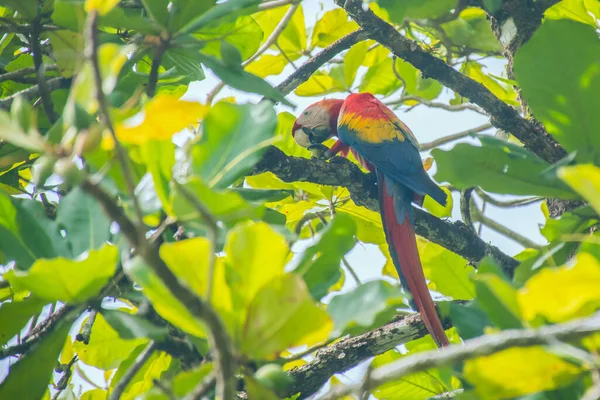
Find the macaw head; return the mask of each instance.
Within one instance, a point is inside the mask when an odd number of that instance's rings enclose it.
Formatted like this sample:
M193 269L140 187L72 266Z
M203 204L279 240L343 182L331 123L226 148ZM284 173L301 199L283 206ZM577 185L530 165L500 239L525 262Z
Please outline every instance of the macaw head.
M292 130L292 135L298 145L309 149L312 147L320 144L331 137L337 135L337 122L341 107L344 101L339 99L325 99L311 105L305 109L295 121Z

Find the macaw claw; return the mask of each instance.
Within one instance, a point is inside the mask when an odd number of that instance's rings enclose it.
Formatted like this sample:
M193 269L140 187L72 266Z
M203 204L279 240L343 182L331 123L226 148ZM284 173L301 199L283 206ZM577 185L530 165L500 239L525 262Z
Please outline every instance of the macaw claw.
M312 153L312 157L315 158L325 160L329 159L331 156L330 151L329 153L329 148L322 144L313 144L307 149Z

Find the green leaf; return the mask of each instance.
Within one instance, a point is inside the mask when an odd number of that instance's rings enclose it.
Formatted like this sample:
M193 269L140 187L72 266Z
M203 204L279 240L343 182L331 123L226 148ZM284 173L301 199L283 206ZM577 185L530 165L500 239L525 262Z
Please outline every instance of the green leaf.
M594 134L595 128L600 125L600 115L597 111L597 94L600 90L600 42L594 28L569 20L546 20L533 36L515 55L514 69L517 80L521 86L523 96L534 115L559 142L570 152L576 152L577 159L581 162L600 162L600 136ZM585 52L579 52L580 48L586 48ZM551 86L546 84L550 81L554 82Z
M481 308L487 313L489 320L502 329L518 329L523 327L520 318L520 312L517 300L517 292L510 284L497 275L490 273L478 273L473 276L474 283L477 296L477 301Z
M83 58L84 39L82 34L66 30L59 30L61 31L49 32L47 33L52 47L52 52L56 60L61 75L65 77L71 77L74 73L79 64Z
M486 52L501 51L502 47L500 43L493 34L485 13L481 8L474 7L470 7L462 10L458 18L441 25L442 28L451 41L452 45L465 47Z
M143 4L147 14L151 20L155 22L162 27L166 28L168 26L169 18L169 14L168 7L170 0L141 0L142 4Z
M213 363L207 362L191 370L183 371L176 375L173 381L173 393L179 397L183 397L194 389L198 384L200 382L213 370Z
M205 74L200 61L197 56L197 52L193 49L187 49L171 48L164 53L162 64L167 70L175 66L177 73L185 78L182 82L186 82L201 81L205 79Z
M48 334L44 336L15 363L9 367L8 375L0 386L0 397L4 399L17 399L21 398L34 399L41 399L47 390L60 353L64 345L73 321L70 317L59 320L54 328L50 330Z
M403 1L387 0L378 0L378 3L389 12L390 19L397 24L403 24L405 19L435 19L443 16L457 6L457 0L407 0Z
M107 244L97 250L90 250L86 258L75 261L60 257L52 259L38 259L28 271L11 270L4 275L5 279L9 281L14 291L28 290L40 298L50 301L58 301L67 302L71 304L83 302L92 297L97 295L115 273L118 256L117 247Z
M519 102L517 100L516 92L512 86L499 81L495 79L489 74L485 73L483 70L485 66L476 61L468 61L463 64L461 68L461 72L478 82L482 84L501 100L513 106L519 106Z
M229 65L223 55L226 46L230 46L233 50L237 50L243 60L250 58L257 51L264 36L264 34L260 26L252 16L240 16L232 22L213 24L204 28L199 32L192 36L203 43L202 53L210 55L222 59L226 65ZM238 68L242 61L238 60L239 62L234 63Z
M251 169L261 158L268 145L272 144L277 120L272 104L268 102L262 102L257 105L237 105L224 102L220 102L211 108L203 123L203 134L200 141L196 142L192 149L193 165L193 172L205 181L209 187L225 188Z
M147 167L147 171L151 174L156 193L167 213L170 211L169 204L169 200L170 190L169 185L172 178L172 173L175 162L175 148L174 143L162 141L153 140L143 143L140 147L141 154L144 163Z
M313 29L310 48L318 47L325 48L337 40L358 29L359 27L354 21L350 19L347 13L342 8L335 8L335 9L328 11L318 20Z
M231 223L250 218L259 218L262 214L263 209L258 206L252 205L245 201L241 195L230 189L219 191L208 188L199 178L190 178L187 182L181 183L185 190L186 188L188 193L194 195L207 209L215 218L227 223ZM194 204L190 203L177 186L172 190L171 199L171 207L174 215L181 221L193 223L198 219L203 220Z
M569 185L574 190L584 198L596 212L600 216L600 168L590 164L585 165L579 165L563 167L558 170L559 177Z
M80 188L76 186L68 195L63 197L58 205L56 221L67 234L67 239L70 243L72 254L77 256L86 251L98 249L104 245L111 237L110 229L111 221L106 215L100 204L96 200L86 193Z
M116 330L121 338L126 339L148 338L157 341L163 340L168 334L168 328L154 325L146 319L126 312L111 310L102 310L102 314L111 327Z
M6 343L19 332L22 330L31 317L41 312L43 307L49 302L32 296L21 301L15 301L2 303L0 310L0 320L4 322L0 326L0 345L4 345Z
M449 296L456 300L469 300L475 298L475 289L470 279L470 275L475 271L473 267L467 264L467 261L460 256L432 242L427 241L419 237L418 240L418 247L425 276L430 280L429 284L429 288L439 292L445 296Z
M3 0L2 4L14 10L19 12L24 19L32 20L36 17L38 4L36 3L24 2L17 0Z
M216 0L172 0L172 9L170 12L169 28L172 33L177 31L195 18L202 15L215 5Z
M248 201L259 202L277 202L287 198L291 196L294 197L294 192L291 190L263 189L241 188L231 188L232 191L241 195L241 197Z
M160 380L163 376L168 374L168 371L172 363L172 358L167 352L154 352L150 357L136 373L129 382L122 395L121 399L137 399L147 392L155 386L155 381ZM123 375L129 371L143 349L141 345L136 351L132 352L128 358L122 362L118 369L111 379L111 385L113 386L122 379Z
M486 191L504 194L527 195L538 195L546 197L560 197L570 199L575 198L571 190L557 178L556 174L546 162L521 147L502 140L486 136L478 135L482 147L464 143L457 144L452 150L433 149L431 155L435 158L438 168L435 177L438 182L450 182L458 188L463 189L474 186L479 186Z
M453 302L449 304L450 308L449 314L454 327L456 328L462 339L466 340L484 335L486 327L493 327L485 311L484 312L476 301L465 305L459 304Z
M314 303L309 294L302 278L294 274L289 274L273 280L259 290L248 308L248 312L240 346L240 350L246 355L253 358L271 359L279 353L291 347L302 345L311 346L327 339L333 325L327 313Z
M388 95L400 88L402 83L393 72L392 59L387 57L384 61L369 68L362 81L359 86L359 92L368 92L374 94ZM402 72L399 72L405 81L410 78L405 76ZM409 84L407 80L407 87ZM396 65L402 64L401 62Z
M348 333L354 335L367 331L388 321L396 314L396 309L404 305L404 296L398 287L393 286L387 282L380 280L365 283L347 293L334 296L331 300L327 310L334 320L335 326L334 336L337 336Z
M177 327L188 333L198 337L205 337L205 331L202 323L195 318L190 312L185 305L178 301L155 273L144 262L140 257L136 257L122 265L125 271L135 283L142 287L142 291L152 304L158 314Z
M502 351L488 356L484 356L469 360L465 362L464 373L466 379L474 386L480 398L513 398L523 395L557 388L573 382L582 372L579 367L548 352L539 346L526 348L518 347Z
M364 243L371 243L379 245L386 243L380 214L361 206L358 206L351 200L340 206L335 207L337 212L346 214L352 217L356 225L356 238Z
M12 119L9 113L0 109L0 139L4 141L12 144L20 148L34 152L40 152L44 149L45 142L43 138L36 130L32 130L28 133L24 132L18 121Z
M367 53L369 48L369 44L364 41L353 45L350 50L346 54L344 57L344 65L343 63L344 72L345 84L347 88L352 88L356 75L358 69L361 65Z
M561 240L563 235L578 233L583 233L592 226L598 223L598 218L589 204L564 213L557 219L548 218L544 226L539 230L549 242Z
M226 84L236 89L246 92L260 94L271 100L280 101L284 104L290 106L294 105L286 100L283 94L273 87L266 81L241 69L237 70L230 69L221 61L209 55L200 54L199 58L204 65L210 69ZM268 102L264 102L261 104L268 104Z
M249 14L255 11L260 0L228 0L228 1L215 5L209 10L193 19L181 28L178 32L178 34L184 34L197 31L215 21L223 17L231 18L237 15L245 14Z
M319 300L328 293L330 287L336 283L341 278L341 273L340 262L342 257L355 246L354 237L356 230L356 226L352 218L346 214L341 213L336 215L326 227L320 232L320 236L317 242L309 247L305 250L299 263L294 272L302 276L306 283L310 293L315 300Z

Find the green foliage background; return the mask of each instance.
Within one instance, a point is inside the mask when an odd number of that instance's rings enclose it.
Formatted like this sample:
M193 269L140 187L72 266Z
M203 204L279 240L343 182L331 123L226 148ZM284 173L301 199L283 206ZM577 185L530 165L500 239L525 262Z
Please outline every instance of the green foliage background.
M407 296L400 287L388 253L378 213L355 203L346 187L285 180L271 172L255 173L271 145L309 164L310 153L294 144L290 133L295 113L275 111L274 104L294 105L265 79L301 65L359 28L342 7L322 12L314 26L306 26L301 1L131 0L127 1L59 0L22 1L5 0L0 2L0 319L1 358L11 362L0 388L0 398L163 399L190 398L206 384L208 398L238 394L254 400L311 396L308 383L296 379L299 370L320 362L291 355L300 349L326 345L381 328L406 310ZM597 228L600 212L600 42L598 35L600 3L591 0L531 1L544 12L541 24L514 54L498 40L493 22L516 1L489 0L470 4L453 0L379 1L368 4L372 11L420 48L488 89L493 96L523 113L523 118L538 121L565 152L560 160L545 160L508 132L494 136L466 132L474 140L431 152L437 166L436 180L462 196L464 222L452 226L477 236L470 219L489 224L476 205L469 206L464 190L491 202L495 193L524 196L509 206L540 201L547 219L540 231L548 241L542 247L502 227L496 229L529 248L516 256L516 270L491 257L472 259L467 248L457 254L436 243L435 232L417 240L429 286L441 296L440 313L452 323L448 334L454 344L512 329L531 329L593 315L600 306L600 254ZM598 333L586 338L504 350L392 379L369 391L378 399L424 399L446 393L461 399L523 398L528 399L580 398L598 388ZM359 41L292 88L297 96L324 96L332 93L373 92L394 108L422 105L456 111L479 108L457 93L448 104L438 101L444 87L433 74L426 75L371 39ZM378 245L388 261L378 278L340 291L353 272L344 255L364 243ZM421 328L400 348L375 353L370 365L375 369L436 348ZM207 68L222 82L209 95L206 103L181 100L192 82L204 80ZM264 96L262 102L241 104L233 97L211 103L222 86ZM485 59L503 59L508 53L508 73L502 77L486 73ZM448 218L459 204L437 209L426 201L424 208L438 218ZM567 203L566 213L551 216L545 199ZM323 377L334 389L343 385L333 372ZM105 382L89 378L90 366Z

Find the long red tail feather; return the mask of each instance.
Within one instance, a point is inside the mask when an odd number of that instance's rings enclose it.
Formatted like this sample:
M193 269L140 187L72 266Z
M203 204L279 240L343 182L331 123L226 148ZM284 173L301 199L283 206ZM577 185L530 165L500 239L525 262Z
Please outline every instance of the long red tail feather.
M426 327L436 343L440 347L449 345L449 342L427 286L419 256L415 233L409 217L408 212L402 223L398 222L394 205L394 197L388 194L381 178L380 183L380 197L381 211L388 245L396 268L405 287L411 294Z

